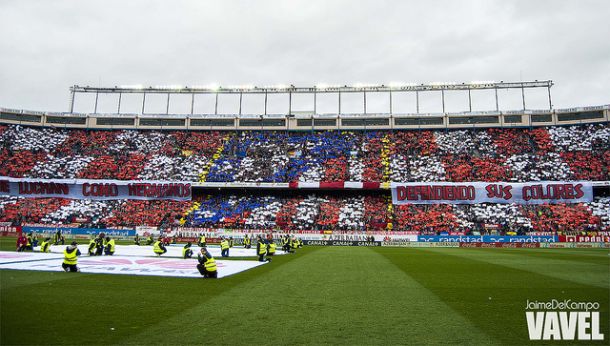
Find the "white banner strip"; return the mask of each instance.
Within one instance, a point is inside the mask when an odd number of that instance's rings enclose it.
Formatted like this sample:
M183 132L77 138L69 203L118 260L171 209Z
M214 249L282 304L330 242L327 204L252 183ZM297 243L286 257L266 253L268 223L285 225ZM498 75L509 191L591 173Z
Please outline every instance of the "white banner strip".
M591 182L578 181L570 182L538 182L520 183L498 182L462 182L458 183L446 182L418 183L391 183L393 204L468 204L489 203L514 204L574 203L589 202L593 200L593 190Z
M345 188L354 189L362 189L363 187L363 183L361 182L350 181L346 181L344 185Z
M299 188L319 188L320 186L320 182L299 182L298 185Z
M54 197L76 199L109 200L123 199L146 200L171 200L184 201L191 200L192 192L191 184L186 182L131 181L109 180L86 180L82 179L74 180L55 180L24 178L0 178L0 195L35 198L42 197Z

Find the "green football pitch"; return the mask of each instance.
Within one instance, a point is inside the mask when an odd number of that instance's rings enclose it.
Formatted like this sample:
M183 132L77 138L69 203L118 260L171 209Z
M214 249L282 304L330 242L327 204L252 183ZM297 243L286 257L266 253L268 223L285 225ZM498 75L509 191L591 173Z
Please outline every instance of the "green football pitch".
M268 344L341 344L359 345L378 344L529 344L525 313L526 301L572 300L600 303L601 331L607 339L599 344L608 344L610 257L607 249L448 249L438 248L418 249L374 247L305 247L295 254L275 257L272 263L219 280L71 273L0 270L1 344L66 344L75 345L108 344L220 344L237 345ZM12 249L14 245L4 243L3 250Z

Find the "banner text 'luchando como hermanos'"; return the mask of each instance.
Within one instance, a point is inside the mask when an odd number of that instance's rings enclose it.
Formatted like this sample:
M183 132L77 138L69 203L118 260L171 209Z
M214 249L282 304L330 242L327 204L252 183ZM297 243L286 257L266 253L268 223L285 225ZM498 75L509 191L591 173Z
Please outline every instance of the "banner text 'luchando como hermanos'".
M471 204L486 203L523 204L570 203L590 202L593 198L592 186L590 182L571 181L573 182L538 182L520 183L498 182L455 182L407 183L391 183L393 204Z
M56 180L0 177L0 195L5 195L34 198L43 197L54 197L74 199L110 200L123 199L150 200L175 200L180 201L191 200L192 192L191 184L187 182L138 181L100 180L71 179Z

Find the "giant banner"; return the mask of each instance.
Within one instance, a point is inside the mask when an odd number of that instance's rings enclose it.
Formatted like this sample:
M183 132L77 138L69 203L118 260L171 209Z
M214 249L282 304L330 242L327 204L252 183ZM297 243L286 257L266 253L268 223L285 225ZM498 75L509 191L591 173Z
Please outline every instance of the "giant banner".
M151 200L175 200L180 201L191 200L192 190L191 184L187 182L140 181L100 180L72 179L61 179L55 180L41 179L0 177L0 195L4 195L37 198L38 197L57 197L73 199L111 200L122 199Z
M578 181L570 182L536 182L520 183L498 182L442 182L420 183L392 183L392 199L394 204L471 204L486 203L519 204L571 203L589 202L593 200L593 190L591 182Z

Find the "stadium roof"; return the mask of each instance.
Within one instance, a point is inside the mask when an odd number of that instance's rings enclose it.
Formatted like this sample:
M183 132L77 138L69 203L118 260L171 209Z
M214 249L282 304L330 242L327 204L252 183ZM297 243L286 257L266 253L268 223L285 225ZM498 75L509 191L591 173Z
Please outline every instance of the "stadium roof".
M292 94L314 94L313 113L316 113L317 102L316 95L320 93L333 93L338 94L338 114L341 114L341 93L363 93L363 114L367 114L367 93L387 93L389 97L389 113L393 113L392 104L392 93L414 92L416 96L416 113L420 114L419 103L419 92L441 92L442 113L445 113L445 91L461 91L467 93L468 99L468 111L472 112L472 100L471 91L478 90L495 90L495 110L499 112L498 89L521 89L522 108L526 110L525 89L536 88L546 88L548 92L548 101L549 109L552 109L551 88L554 84L552 80L508 82L478 81L457 83L453 82L436 82L424 84L396 82L376 85L371 84L339 85L320 84L307 87L297 87L293 85L278 85L261 87L250 85L224 87L219 85L195 86L168 85L156 86L130 85L107 87L96 87L75 85L71 87L70 113L74 112L74 104L77 93L94 93L96 96L95 100L94 113L97 113L98 94L119 94L117 112L121 114L121 94L143 94L141 113L145 113L147 94L167 94L166 114L169 114L170 94L184 94L191 95L191 114L194 113L195 94L212 94L216 96L214 110L214 114L218 114L218 94L239 94L239 115L242 110L242 95L247 94L264 94L264 114L267 114L267 94L286 94L289 98L287 114L293 114L292 103Z
M82 93L175 93L224 94L253 94L276 93L335 93L340 92L344 93L357 92L402 92L453 90L507 89L532 88L551 88L553 84L552 80L537 81L530 81L510 82L478 81L455 83L457 82L435 82L423 84L395 82L377 85L371 84L337 85L320 84L307 87L298 87L291 85L255 86L251 85L229 86L225 87L217 85L198 86L164 85L158 86L126 85L110 87L96 87L75 85L70 88L71 92Z

